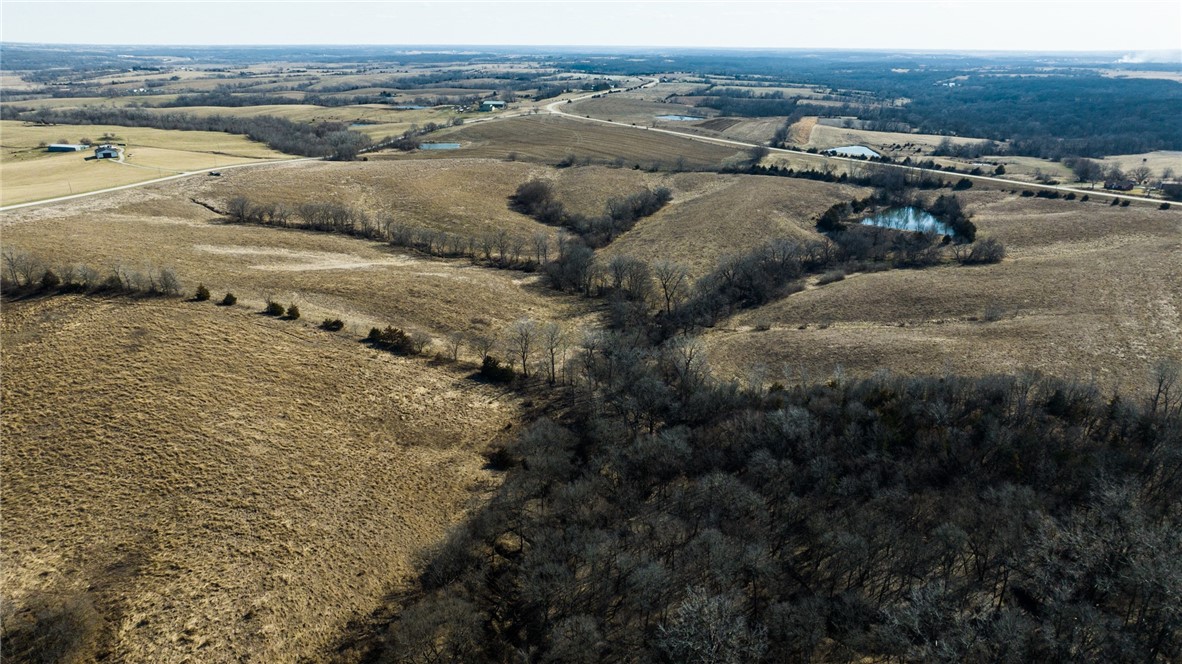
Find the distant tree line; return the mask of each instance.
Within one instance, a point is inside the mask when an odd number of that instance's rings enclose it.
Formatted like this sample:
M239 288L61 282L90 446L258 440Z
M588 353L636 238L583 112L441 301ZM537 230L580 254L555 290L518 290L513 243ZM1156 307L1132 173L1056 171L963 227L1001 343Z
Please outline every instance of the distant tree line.
M114 125L190 131L212 131L243 135L252 140L264 143L269 147L280 152L311 157L324 157L336 160L350 160L356 158L360 152L372 146L372 142L365 134L350 130L344 122L301 123L274 116L243 117L222 115L203 116L176 112L155 112L131 108L91 107L64 109L43 107L35 110L9 112L0 117L44 124Z

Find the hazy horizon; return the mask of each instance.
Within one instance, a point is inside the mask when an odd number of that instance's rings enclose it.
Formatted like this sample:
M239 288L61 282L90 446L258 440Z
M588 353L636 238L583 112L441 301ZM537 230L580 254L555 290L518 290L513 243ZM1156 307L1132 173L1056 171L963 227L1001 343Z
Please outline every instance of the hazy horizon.
M159 46L262 46L381 46L411 48L502 48L832 50L955 52L1121 53L1133 61L1182 61L1182 3L1142 0L1135 2L955 2L926 0L867 2L862 0L761 2L596 2L547 0L510 2L32 2L4 1L0 41L14 44Z

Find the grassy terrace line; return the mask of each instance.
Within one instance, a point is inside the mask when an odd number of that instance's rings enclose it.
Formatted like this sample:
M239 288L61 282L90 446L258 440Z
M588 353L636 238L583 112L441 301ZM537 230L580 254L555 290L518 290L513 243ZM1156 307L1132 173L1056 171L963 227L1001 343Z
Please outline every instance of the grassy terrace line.
M41 108L34 111L25 108L5 106L0 108L0 118L45 124L110 125L193 131L215 131L243 135L280 152L310 157L324 157L335 160L352 160L373 142L362 133L350 130L341 122L302 123L271 116L241 117L221 115L199 116L186 113L155 113L138 109L93 107L74 109L57 109Z

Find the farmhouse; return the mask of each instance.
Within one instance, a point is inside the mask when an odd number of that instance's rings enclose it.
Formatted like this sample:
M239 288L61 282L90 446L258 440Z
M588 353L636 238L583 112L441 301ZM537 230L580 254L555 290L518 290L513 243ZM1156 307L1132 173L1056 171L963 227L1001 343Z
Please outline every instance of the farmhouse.
M506 107L506 102L497 100L487 100L481 102L480 109L482 111L487 111L502 110Z
M1105 189L1121 191L1129 191L1133 189L1136 183L1131 180L1125 179L1121 180L1112 180L1106 181L1104 187Z
M97 159L114 158L118 158L119 154L119 150L117 147L110 145L102 145L95 149L95 156Z
M88 146L80 144L51 144L47 146L47 152L77 152L86 149Z

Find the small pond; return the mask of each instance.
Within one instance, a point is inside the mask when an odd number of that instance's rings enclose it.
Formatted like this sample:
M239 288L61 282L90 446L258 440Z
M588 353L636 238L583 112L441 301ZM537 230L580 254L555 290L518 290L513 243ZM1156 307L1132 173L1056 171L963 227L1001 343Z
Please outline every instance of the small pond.
M423 143L418 147L423 150L450 150L459 149L462 145L459 143Z
M705 120L705 117L694 116L673 114L657 115L655 119L670 121L696 121Z
M948 226L926 211L915 207L902 207L889 209L862 220L860 224L900 230L919 232L933 232L943 235L955 235L954 231Z
M825 152L841 156L852 157L881 157L879 153L865 146L857 145L837 147L825 150Z

